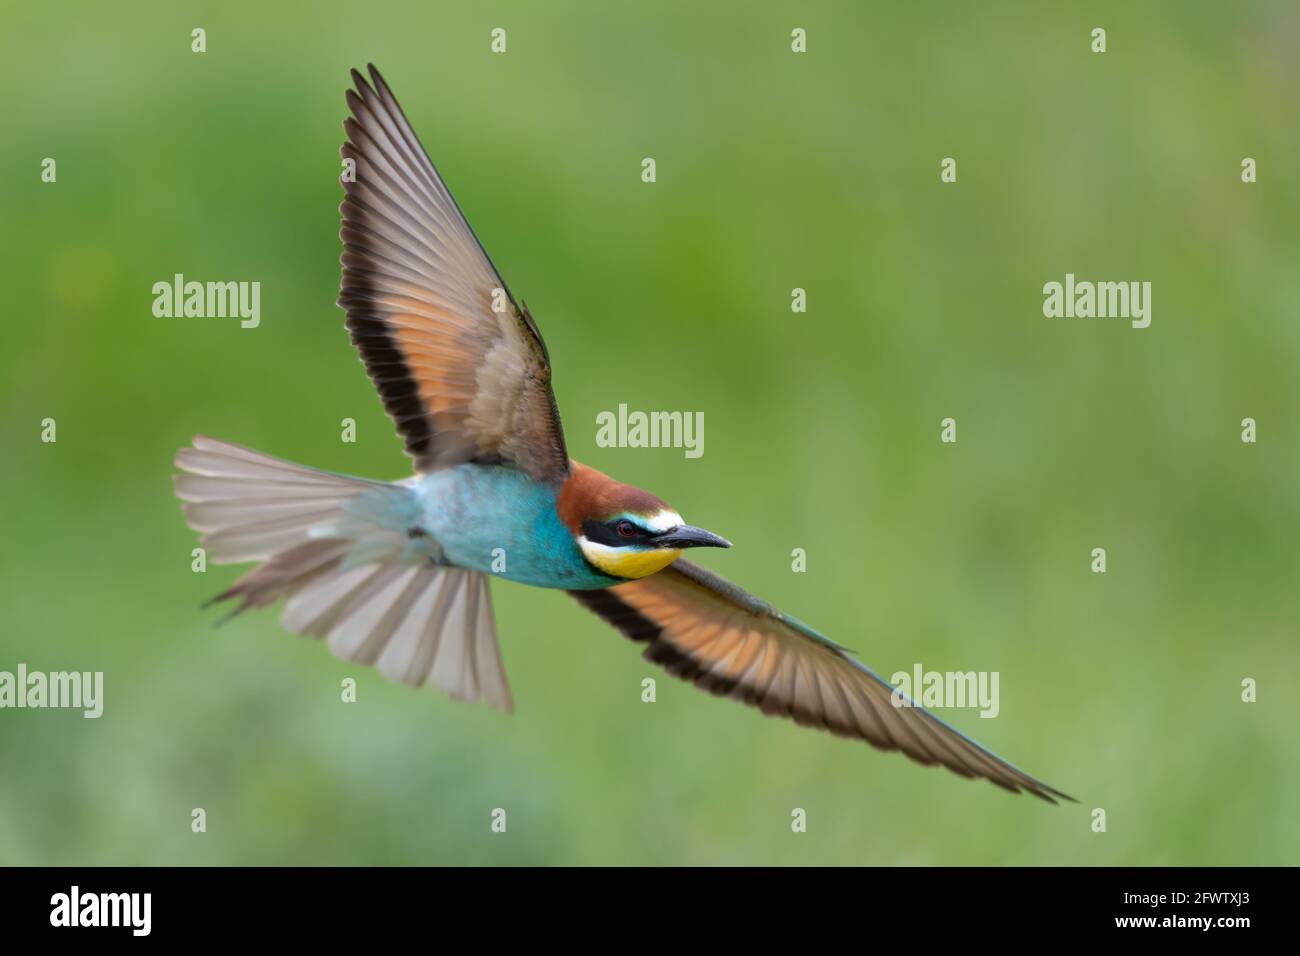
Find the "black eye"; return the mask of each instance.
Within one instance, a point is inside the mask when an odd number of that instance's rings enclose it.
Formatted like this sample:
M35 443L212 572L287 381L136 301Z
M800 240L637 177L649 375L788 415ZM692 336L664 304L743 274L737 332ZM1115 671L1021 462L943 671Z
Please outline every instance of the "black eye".
M627 538L631 538L636 535L637 529L633 523L625 519L618 521L616 526L616 530L621 537Z

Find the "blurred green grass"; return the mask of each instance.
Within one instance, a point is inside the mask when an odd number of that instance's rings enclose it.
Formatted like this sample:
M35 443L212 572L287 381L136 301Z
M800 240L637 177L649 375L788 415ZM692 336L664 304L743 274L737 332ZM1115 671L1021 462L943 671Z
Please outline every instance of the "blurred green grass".
M1 164L6 316L0 327L1 668L104 670L106 714L0 711L0 863L502 863L1277 864L1297 861L1296 438L1299 291L1295 112L1300 14L1291 4L1106 3L1073 13L1033 4L656 4L653 10L573 3L222 5L74 4L69 17L34 8L0 10L0 61L11 91ZM978 739L1081 801L1059 809L756 715L671 680L563 594L494 586L503 650L518 706L513 718L390 685L279 629L273 612L247 616L216 631L197 607L236 572L190 573L192 539L170 490L171 454L199 431L342 472L399 478L408 464L343 332L337 296L338 155L348 67L379 64L486 246L546 333L572 455L652 491L737 544L707 564L854 648L875 669L1000 670L1001 715L944 714ZM1153 326L1044 320L1040 288L1064 275L1153 282ZM262 283L262 324L151 317L151 284L174 274ZM705 412L705 455L595 447L595 415L618 406ZM939 420L958 418L960 443L939 445ZM1106 546L1110 572L1088 574L1088 553ZM1088 32L1106 26L1110 52L1088 53ZM1237 439L1245 415L1261 423L1258 446ZM938 183L943 156L959 159L958 184ZM791 27L808 29L809 54L789 53ZM1259 160L1260 182L1239 182L1241 157ZM359 703L338 702L342 677L358 679ZM494 26L508 29L508 54L487 52ZM1259 703L1239 702L1242 677L1260 681ZM789 313L792 287L808 289L808 314ZM808 549L808 574L790 574L791 548ZM341 418L359 421L357 445L339 443ZM58 444L38 442L43 417L58 419ZM657 704L639 702L644 676L659 677ZM58 159L58 184L38 181L43 157ZM207 809L208 833L190 833L190 808ZM489 812L508 809L508 834L489 832ZM189 52L192 27L207 29L208 53ZM657 159L658 183L639 182L642 157ZM789 832L794 806L809 811L808 833ZM1107 810L1108 833L1090 832L1091 808Z

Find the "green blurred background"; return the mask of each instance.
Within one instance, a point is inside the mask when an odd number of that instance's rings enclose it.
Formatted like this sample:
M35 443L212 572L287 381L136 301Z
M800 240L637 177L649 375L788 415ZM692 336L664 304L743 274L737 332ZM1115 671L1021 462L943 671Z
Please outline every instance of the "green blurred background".
M407 3L70 4L0 9L7 140L0 156L5 317L0 327L0 669L104 670L105 714L0 710L0 863L459 863L1213 864L1297 862L1297 529L1300 149L1300 12L1290 3L1112 3L1070 13L1035 4ZM393 686L257 612L216 630L199 605L238 571L190 572L193 537L171 492L172 454L200 432L329 469L396 479L409 465L347 340L338 308L338 155L349 66L379 64L496 263L545 331L572 455L657 493L737 546L703 562L847 644L884 675L913 667L1001 672L1001 716L946 711L956 725L1081 802L1057 808L717 701L662 674L568 596L499 583L493 587L515 716ZM1041 286L1065 276L1153 282L1153 325L1043 318ZM153 318L151 284L186 277L262 282L262 327L243 331L235 320ZM595 447L595 414L618 406L705 412L705 454ZM958 419L959 444L940 445L939 421ZM1091 548L1108 548L1109 573L1089 573ZM958 158L958 183L940 184L939 161ZM489 53L489 30L507 29L508 53ZM1092 27L1108 29L1108 53L1089 52ZM1258 419L1259 444L1239 441L1244 416ZM790 53L791 28L807 29L809 53ZM359 702L340 703L340 680L357 678ZM357 444L340 443L341 418L358 420ZM639 700L645 676L659 677L657 704ZM1239 181L1244 156L1258 160L1259 183ZM790 313L793 287L808 289L808 313ZM508 833L489 832L492 808L508 810ZM58 420L58 444L39 442L44 417ZM791 833L791 808L807 810L808 833ZM1244 677L1259 681L1258 703L1240 702ZM791 573L793 547L808 550L808 573ZM190 832L192 807L208 811L207 833ZM45 156L58 160L56 185L39 181ZM193 27L207 29L207 53L189 51ZM645 156L657 159L658 183L639 180ZM1107 833L1091 832L1092 808L1107 811Z

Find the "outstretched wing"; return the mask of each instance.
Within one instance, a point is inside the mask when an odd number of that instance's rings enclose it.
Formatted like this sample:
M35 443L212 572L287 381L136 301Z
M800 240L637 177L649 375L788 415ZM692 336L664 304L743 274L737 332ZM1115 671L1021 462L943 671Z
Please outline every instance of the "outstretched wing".
M1026 791L1055 804L1055 798L1073 799L1006 762L918 706L894 706L895 688L812 629L712 573L681 559L657 574L605 590L569 592L631 639L647 643L645 658L712 693L726 695L759 707L766 714L792 718L799 724L823 728L835 734L859 738L883 750L899 750L922 764L940 764L965 777L982 777L1013 792Z
M510 464L541 480L561 481L570 467L550 382L551 370L545 346L528 312L515 301L432 164L384 80L372 65L369 69L373 87L355 70L351 73L357 90L346 91L352 115L343 123L348 137L340 155L355 162L354 177L344 170L342 282L339 305L346 310L351 337L420 472L470 461Z

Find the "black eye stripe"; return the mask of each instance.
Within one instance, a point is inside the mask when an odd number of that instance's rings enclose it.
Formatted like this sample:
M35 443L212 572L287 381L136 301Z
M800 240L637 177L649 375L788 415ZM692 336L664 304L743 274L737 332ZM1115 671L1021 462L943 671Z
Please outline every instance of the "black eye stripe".
M582 523L582 534L590 541L615 547L625 547L629 545L649 543L653 535L633 523L635 532L631 537L622 535L618 530L618 525L627 519L618 518L605 523L590 518Z

